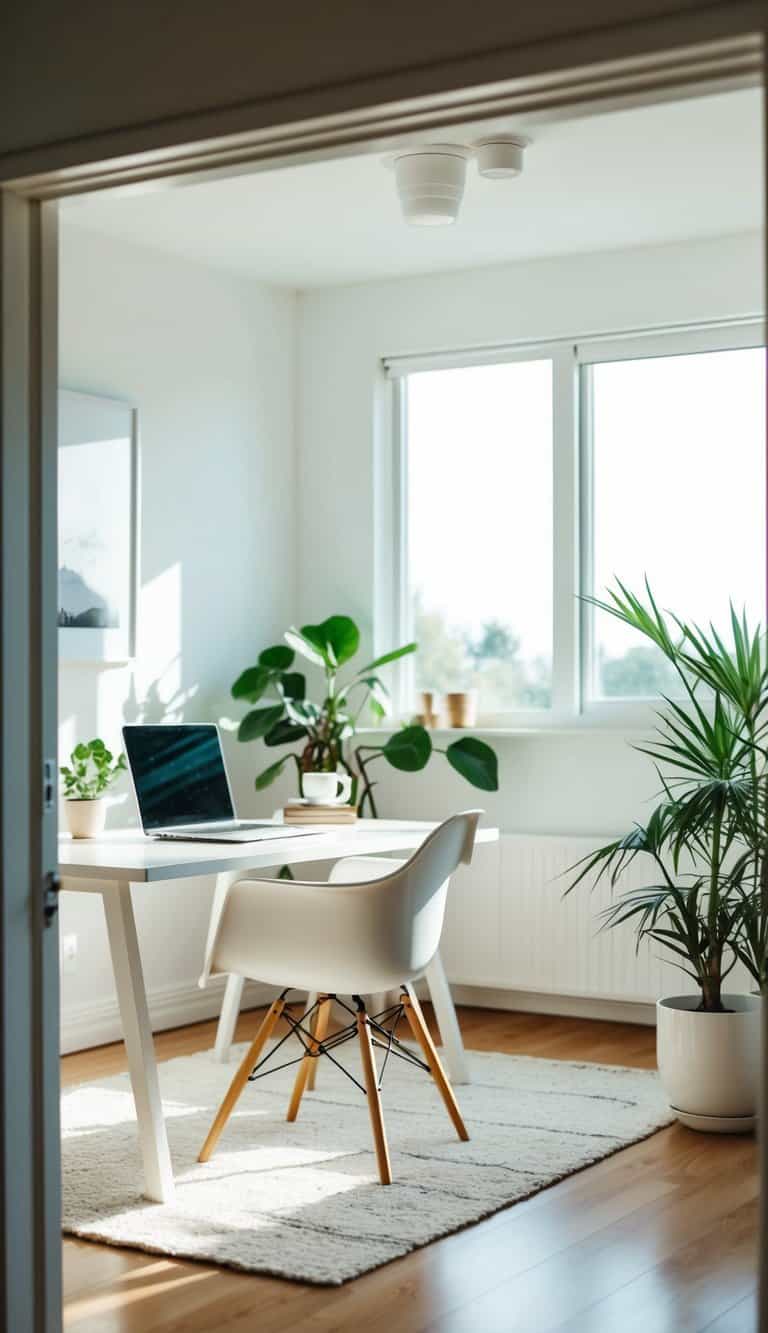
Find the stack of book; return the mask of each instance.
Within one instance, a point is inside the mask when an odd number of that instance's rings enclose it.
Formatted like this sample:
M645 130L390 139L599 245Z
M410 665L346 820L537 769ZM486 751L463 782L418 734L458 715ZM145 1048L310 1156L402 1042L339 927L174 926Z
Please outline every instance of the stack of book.
M283 810L283 819L286 824L353 824L357 819L357 811L355 806L346 804L317 804L300 801L294 801L286 805Z

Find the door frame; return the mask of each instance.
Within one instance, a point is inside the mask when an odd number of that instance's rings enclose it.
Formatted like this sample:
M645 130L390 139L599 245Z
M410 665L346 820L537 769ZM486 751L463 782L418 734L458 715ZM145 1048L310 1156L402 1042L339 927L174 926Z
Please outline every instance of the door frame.
M57 1333L61 1326L58 1076L58 931L46 921L46 885L56 870L56 801L47 802L45 759L55 762L57 741L56 542L57 238L56 199L78 192L139 186L161 188L295 161L358 152L362 144L381 152L404 134L414 137L486 115L532 114L549 120L569 107L610 109L671 90L733 87L765 76L766 5L747 2L681 12L668 22L638 23L538 44L527 68L525 48L507 54L516 77L480 87L477 58L452 63L449 91L434 91L434 70L384 80L374 105L369 87L359 91L359 105L317 115L318 101L299 94L261 108L240 109L251 129L220 109L180 118L170 127L123 129L84 145L56 145L0 163L0 538L0 833L0 1326L35 1333ZM761 1153L761 1270L763 1294L768 1290L768 1153ZM768 1330L768 1300L761 1299L761 1328ZM766 1036L766 1099L768 1107L768 1041ZM348 87L335 100L350 103Z
M8 191L0 191L0 535L3 544L0 565L0 1191L0 1327L49 1333L60 1328L60 1203L58 1073L59 1016L58 935L55 918L55 885L46 877L56 873L56 679L57 657L56 604L56 538L57 204L28 201Z

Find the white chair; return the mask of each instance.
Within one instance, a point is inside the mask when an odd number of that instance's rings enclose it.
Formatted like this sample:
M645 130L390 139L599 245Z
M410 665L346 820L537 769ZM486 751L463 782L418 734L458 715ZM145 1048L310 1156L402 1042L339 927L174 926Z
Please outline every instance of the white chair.
M410 982L423 974L437 952L442 928L449 877L460 862L470 863L480 810L452 816L437 828L409 860L397 864L397 869L371 880L368 870L351 881L344 866L338 876L322 882L290 880L240 880L229 889L209 951L211 973L234 973L288 988L272 1003L224 1098L198 1158L207 1162L247 1081L261 1074L272 1053L261 1055L280 1017L284 1017L304 1048L286 1118L295 1121L314 1061L325 1054L338 1063L332 1051L357 1035L381 1184L391 1184L391 1168L381 1108L380 1081L373 1048L377 1046L430 1071L461 1140L469 1137ZM332 1000L351 994L355 1009L340 1001L353 1021L326 1037ZM363 996L399 988L399 1001L382 1014L369 1014ZM394 1029L404 1013L425 1059L421 1060L397 1040ZM293 988L318 995L298 1020L286 1006L286 997Z

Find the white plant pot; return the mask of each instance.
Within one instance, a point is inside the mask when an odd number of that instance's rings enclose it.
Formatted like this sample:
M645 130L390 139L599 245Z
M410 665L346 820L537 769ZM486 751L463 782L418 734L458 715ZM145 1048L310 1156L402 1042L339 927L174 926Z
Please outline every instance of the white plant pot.
M761 997L752 995L724 994L722 998L727 1013L707 1013L698 1010L699 995L673 996L657 1002L657 1055L660 1078L671 1108L683 1123L692 1128L709 1132L747 1132L754 1129L757 1105L760 1050Z
M65 806L68 828L73 838L95 838L104 831L107 805L105 799L102 797L93 799L65 799Z

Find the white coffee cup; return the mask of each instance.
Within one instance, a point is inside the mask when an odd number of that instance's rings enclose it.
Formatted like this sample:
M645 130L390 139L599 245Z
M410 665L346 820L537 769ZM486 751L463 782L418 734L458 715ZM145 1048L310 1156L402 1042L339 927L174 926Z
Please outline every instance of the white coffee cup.
M331 805L342 804L348 801L351 793L352 780L350 776L331 772L312 772L303 774L302 779L302 787L304 799L310 804L322 804Z

